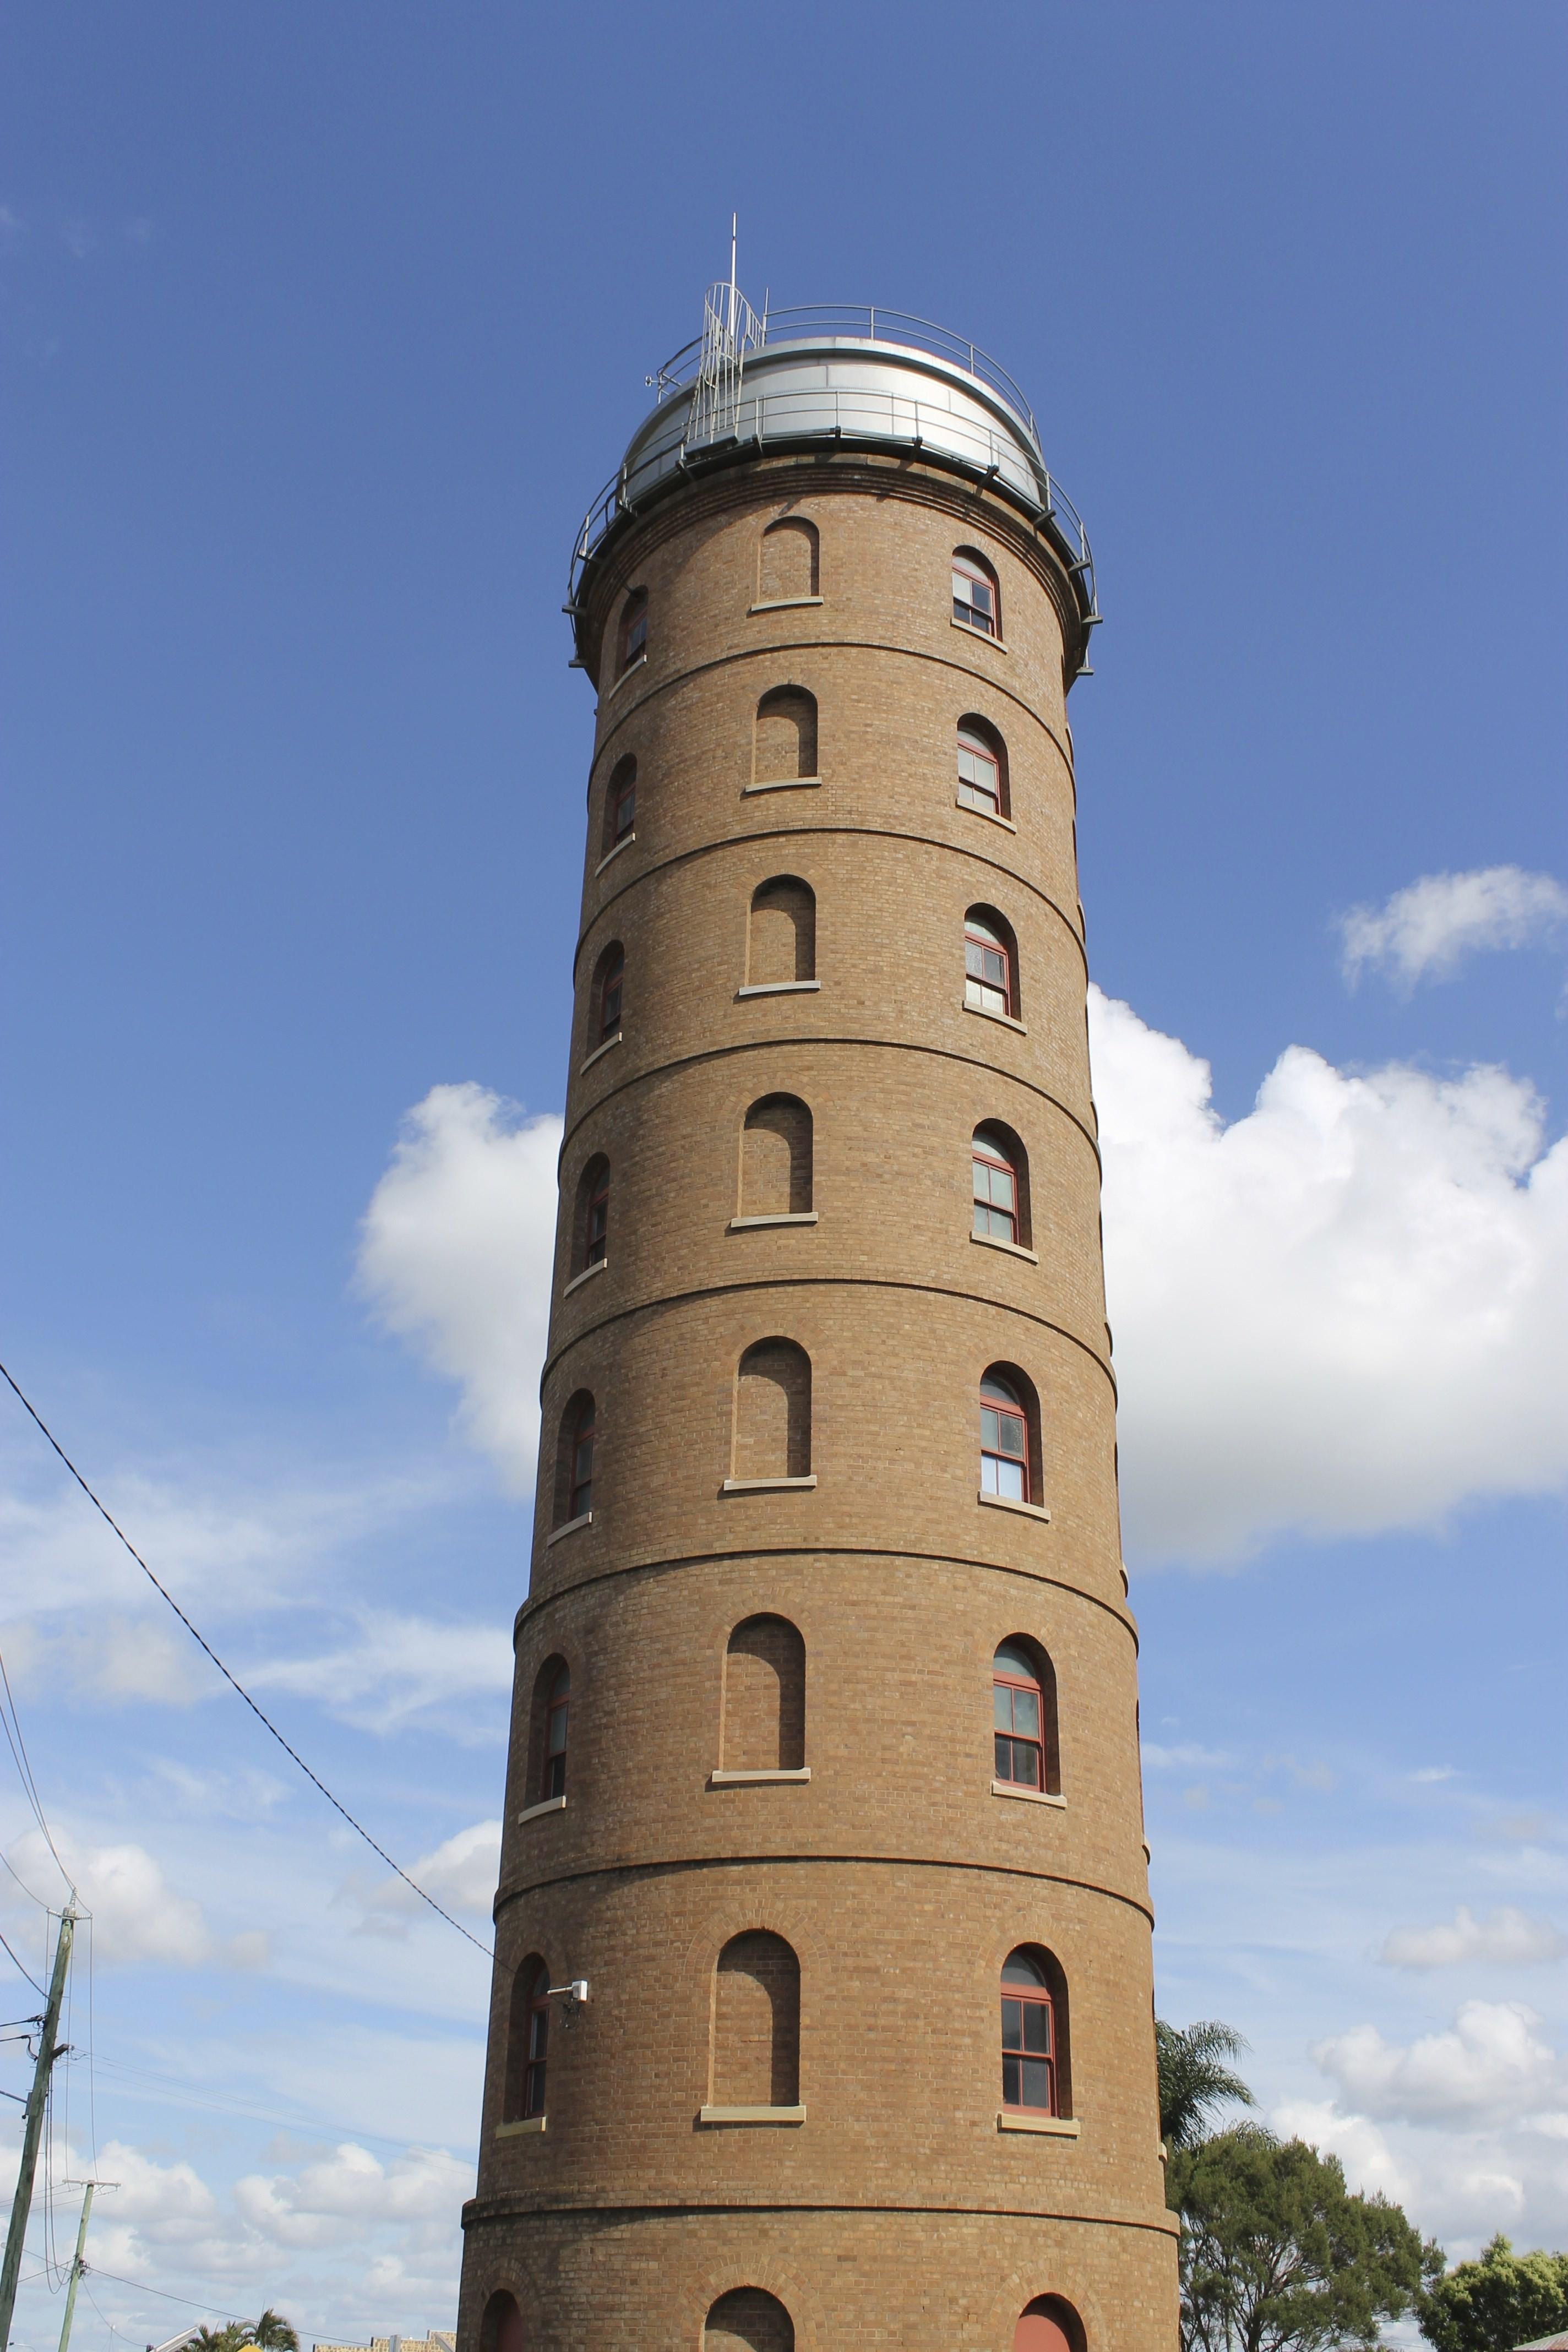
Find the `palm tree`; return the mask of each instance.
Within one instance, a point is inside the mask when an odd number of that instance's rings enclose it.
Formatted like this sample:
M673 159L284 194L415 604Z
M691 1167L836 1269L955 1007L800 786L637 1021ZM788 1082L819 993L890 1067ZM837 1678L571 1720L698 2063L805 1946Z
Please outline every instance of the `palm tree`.
M248 2341L258 2347L258 2352L300 2352L299 2337L296 2330L269 2305L260 2315L248 2332Z
M1249 2046L1242 2036L1224 2023L1200 2021L1182 2030L1157 2020L1155 2025L1161 2135L1168 2149L1189 2147L1205 2137L1212 2111L1228 2100L1252 2107L1257 2103L1247 2084L1223 2062L1237 2057Z

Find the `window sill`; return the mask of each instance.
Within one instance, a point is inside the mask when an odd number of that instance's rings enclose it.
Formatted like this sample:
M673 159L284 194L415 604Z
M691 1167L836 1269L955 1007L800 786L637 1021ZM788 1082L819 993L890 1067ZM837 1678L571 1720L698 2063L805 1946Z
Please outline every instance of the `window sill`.
M752 2105L705 2105L699 2110L699 2122L705 2125L797 2126L805 2123L806 2111L804 2105L786 2106Z
M647 665L647 656L645 652L622 670L603 698L605 704L613 699L626 683Z
M811 1780L811 1767L803 1768L762 1769L715 1769L710 1775L709 1786L715 1787L745 1786L776 1783L803 1784Z
M588 1265L565 1285L562 1294L563 1297L568 1297L595 1276L604 1272L607 1265L607 1257L602 1257Z
M584 1075L605 1054L622 1042L623 1032L617 1030L614 1036L606 1039L588 1055L580 1066L579 1075Z
M779 1226L802 1225L815 1225L818 1221L818 1214L814 1211L805 1213L781 1213L736 1217L728 1222L727 1231L734 1231Z
M982 1506L998 1508L1026 1516L1048 1524L1051 1515L1048 1508L1014 1498L981 1490L977 1495L977 1500Z
M759 601L748 608L749 614L795 608L822 606L824 600L820 594L797 597Z
M965 999L962 1001L962 1009L968 1013L1005 1025L1021 1036L1028 1034L1025 1024L1012 1015L997 1012L984 1006L975 1004Z
M552 1530L547 1538L546 1549L574 1534L593 1525L594 1517L592 1509L563 1524Z
M821 986L820 981L813 980L745 985L736 991L737 1001L788 993L818 992Z
M1077 2138L1079 2135L1079 2125L1076 2119L1032 2115L1019 2111L1002 2110L997 2113L997 2127L999 2131L1015 2131L1068 2138Z
M993 635L970 624L962 622L950 615L951 625L971 638L986 644L999 652L1005 654L1010 650L1005 642L998 635Z
M724 1494L769 1492L815 1488L818 1483L816 1473L805 1475L743 1479L727 1478L722 1482L721 1492Z
M1019 1800L1028 1802L1065 1810L1067 1801L1059 1794L1029 1789L1021 1785L994 1780L991 1786L993 1795L1000 1798Z
M566 1796L563 1794L548 1800L542 1801L527 1808L517 1816L518 1826L545 1815L561 1811L565 1809L567 1801Z
M976 806L955 793L955 805L967 814L992 824L1016 835L1017 826L1011 819Z
M635 827L619 839L598 863L595 870L595 879L625 850L635 843L637 836Z
M1026 1246L1008 1242L998 1236L978 1234L972 1232L969 1238L974 1244L1000 1251L1022 1259L1037 1266L1039 1262L1037 1255Z
M529 2135L542 2134L546 2128L547 2118L544 2115L504 2123L495 2126L494 2138L500 2139Z
M792 790L820 788L823 781L819 775L752 783L742 789L742 797Z

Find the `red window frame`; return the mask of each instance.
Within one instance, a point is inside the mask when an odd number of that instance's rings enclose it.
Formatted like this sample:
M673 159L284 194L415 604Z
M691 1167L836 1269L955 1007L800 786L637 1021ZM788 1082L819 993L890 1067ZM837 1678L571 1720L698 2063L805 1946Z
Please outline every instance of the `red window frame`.
M569 1469L568 1520L574 1520L587 1514L592 1508L595 1450L596 1439L596 1404L591 1396L579 1410L573 1425L570 1440L571 1453Z
M978 604L972 596L952 595L953 619L994 639L1000 639L1000 606L999 585L994 572L971 557L956 554L952 558L952 573L954 583L963 578L984 591L984 603Z
M1038 1675L1032 1672L1026 1676L1011 1667L993 1662L994 1778L1010 1785L1045 1790L1045 1696ZM1028 1731L1026 1708L1020 1729L1018 1700L1033 1697L1035 1731ZM1021 1759L1028 1765L1026 1772L1017 1769Z
M1017 1166L980 1129L972 1138L972 1182L973 1203L973 1232L984 1238L1004 1238L1017 1246L1019 1240L1019 1181ZM995 1201L992 1172L1003 1173L1008 1181L1012 1204L1010 1208ZM989 1220L1000 1218L1008 1226L1005 1234L996 1234ZM985 1192L980 1191L982 1170L987 1171Z
M1045 1985L1009 1980L1005 1964L1001 1983L1002 2106L1008 2111L1055 2116L1059 2113L1057 2036L1052 1996ZM1046 2091L1044 2102L1025 2094L1042 2088Z
M992 783L965 776L960 770L957 779L961 805L977 808L992 815L1004 816L1002 765L998 754L984 740L972 730L960 729L957 734L957 751L960 758L965 753L990 769ZM975 797L965 799L965 793Z
M584 1214L583 1270L603 1260L607 1251L607 1223L610 1176L608 1162L603 1161L590 1189Z
M523 2120L545 2114L546 2073L549 2029L548 1968L541 1965L531 1987L528 2003L522 2107Z
M1031 1501L1027 1410L998 1375L986 1374L981 1385L981 1491L994 1493L1011 1500ZM1021 1493L1010 1496L1000 1477L1003 1469L1014 1469L1020 1475ZM1004 1441L1016 1426L1017 1443L1016 1451ZM987 1484L987 1464L994 1465L994 1483ZM993 1391L1004 1391L1002 1396L987 1391L989 1382Z
M981 992L991 991L1003 996L1005 1012L1011 1017L1016 1016L1011 953L1001 939L985 936L972 927L971 921L966 918L964 934L966 1001L971 982ZM989 976L986 970L987 960L994 959L1000 968L1001 978L999 982ZM995 1009L982 1005L983 1010Z
M564 1795L570 1700L570 1671L563 1663L553 1677L546 1702L540 1793L542 1802Z
M636 811L637 769L635 761L628 763L613 800L611 813L611 846L618 845L634 829Z
M625 953L617 951L604 967L600 981L599 1025L598 1043L605 1043L618 1033L621 1025L622 996L625 970Z
M619 633L619 656L617 674L623 674L646 654L647 632L648 606L646 591L636 591L629 596L622 614Z

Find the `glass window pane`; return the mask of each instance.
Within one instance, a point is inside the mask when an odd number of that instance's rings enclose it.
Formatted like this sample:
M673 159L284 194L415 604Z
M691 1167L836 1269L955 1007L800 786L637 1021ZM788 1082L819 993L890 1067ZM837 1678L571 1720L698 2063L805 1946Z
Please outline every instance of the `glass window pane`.
M990 1454L983 1454L981 1461L981 1491L994 1494L999 1491L999 1464L996 1456Z
M996 1417L1000 1433L1000 1445L1003 1452L1021 1457L1025 1450L1025 1433L1023 1420L1014 1415L1000 1412Z
M1023 2019L1025 2004L1019 2000L1004 1997L1001 2003L1002 2039L1004 2049L1020 2050L1023 2046Z
M1022 1465L1011 1461L998 1460L995 1464L996 1479L995 1491L1005 1498L1019 1500L1025 1499Z
M1005 2106L1016 2107L1022 2105L1022 2068L1019 2059L1003 2054L1003 2102Z
M982 1406L980 1416L982 1443L984 1447L994 1449L999 1448L999 1435L1003 1416L991 1408Z
M1011 1780L1014 1776L1012 1767L1012 1741L1000 1732L994 1736L994 1777L1003 1780Z
M1049 2110L1052 2105L1051 2091L1051 2068L1047 2061L1026 2059L1022 2063L1022 2104L1026 2107Z
M996 1683L994 1686L994 1725L996 1729L1010 1732L1013 1727L1013 1716L1012 1711L1013 1693L1007 1685Z
M1013 1727L1022 1737L1032 1739L1037 1738L1039 1733L1039 1703L1037 1695L1035 1691L1015 1690L1010 1693L1013 1711Z
M1002 1969L1002 1982L1006 1983L1017 1983L1041 1988L1045 1981L1043 1972L1039 1965L1026 1950L1019 1949L1010 1954Z
M1024 2032L1023 2040L1025 2051L1048 2055L1050 2046L1049 2034L1049 2012L1044 2003L1025 2003L1023 2019Z
M1036 1677L1036 1670L1030 1655L1018 1643L1007 1642L999 1646L995 1654L994 1664L997 1672L1016 1675L1032 1683Z

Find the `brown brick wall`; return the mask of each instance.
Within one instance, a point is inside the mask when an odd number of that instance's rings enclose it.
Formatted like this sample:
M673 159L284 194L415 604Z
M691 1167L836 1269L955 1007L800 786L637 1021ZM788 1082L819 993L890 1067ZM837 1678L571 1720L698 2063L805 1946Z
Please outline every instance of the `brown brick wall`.
M601 676L533 1561L517 1634L517 1704L497 1918L498 1959L478 2198L468 2211L462 2326L470 2352L492 2293L517 2294L530 2347L697 2347L713 2302L741 2289L782 2302L804 2347L1007 2347L1032 2296L1067 2297L1093 2352L1167 2352L1175 2341L1174 2261L1157 2144L1148 1898L1135 1738L1136 1639L1119 1559L1112 1379L1105 1328L1063 647L1070 595L1052 552L1005 506L922 467L828 460L739 465L657 508L601 565L585 640L611 644L626 589L648 592L647 658L617 684ZM1075 2136L1000 2130L999 1969L1018 1943L1047 1951L1062 1972ZM1048 1659L1058 1706L1052 1804L993 1793L991 1658L1012 1635ZM499 2136L511 1970L531 1952L592 1990L571 2031L552 2030L545 2130ZM978 1381L991 1362L1016 1365L1039 1397L1039 1517L979 1500ZM1026 1152L1031 1258L972 1240L970 1137L984 1120L1003 1125ZM994 907L1016 937L1020 1027L964 1008L963 919L972 905ZM562 1511L552 1455L563 1411L584 1391L599 1407L592 1523L549 1541ZM566 1806L518 1822L537 1793L536 1682L552 1658L571 1666ZM1005 741L1012 824L956 805L956 729L973 713ZM998 572L1005 643L981 643L951 624L949 560L956 544L979 546ZM611 1170L606 1263L568 1296L580 1180L601 1155ZM612 942L626 956L621 1042L592 1061L591 984ZM627 756L638 762L636 835L603 864L608 779ZM804 2121L716 2124L702 2108L779 2102L796 2080ZM779 1095L810 1113L810 1191L801 1171L801 1115L747 1117ZM738 1217L808 1201L816 1222L734 1228ZM813 563L819 603L752 611L759 592L798 594ZM728 1478L803 1474L816 1486L727 1492ZM716 1771L805 1768L809 1778L731 1784ZM769 763L819 780L757 793ZM817 984L746 996L757 975ZM803 1355L759 1360L746 1351L780 1339Z

